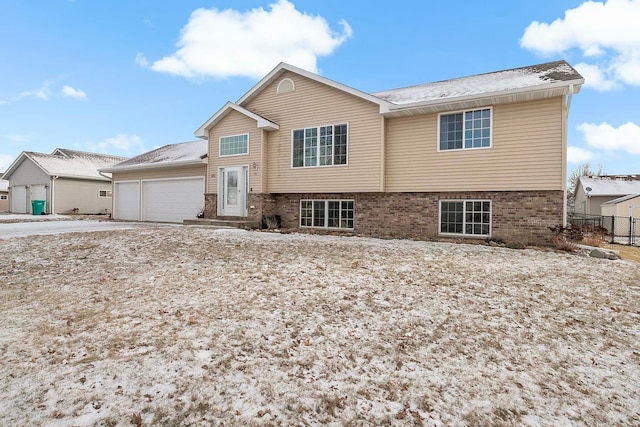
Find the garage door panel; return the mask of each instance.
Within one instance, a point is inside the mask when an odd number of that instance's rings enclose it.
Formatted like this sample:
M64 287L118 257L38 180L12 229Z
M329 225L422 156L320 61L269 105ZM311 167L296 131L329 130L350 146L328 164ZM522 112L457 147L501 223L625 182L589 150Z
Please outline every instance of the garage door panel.
M169 222L181 223L185 219L195 218L204 206L204 194L205 188L203 176L197 178L142 181L142 220L146 221Z
M137 221L141 218L139 214L140 208L140 185L138 181L133 182L116 182L114 185L115 189L114 200L114 218L121 220L132 220Z
M11 211L14 213L27 213L27 192L25 186L11 186Z

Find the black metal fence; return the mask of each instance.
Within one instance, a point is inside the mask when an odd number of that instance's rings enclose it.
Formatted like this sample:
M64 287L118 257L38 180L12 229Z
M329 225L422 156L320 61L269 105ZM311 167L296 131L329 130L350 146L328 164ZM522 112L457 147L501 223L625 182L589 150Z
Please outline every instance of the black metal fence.
M640 218L612 216L603 216L580 214L573 214L568 219L568 224L572 226L578 227L583 231L589 233L600 234L607 238L608 242L640 246Z

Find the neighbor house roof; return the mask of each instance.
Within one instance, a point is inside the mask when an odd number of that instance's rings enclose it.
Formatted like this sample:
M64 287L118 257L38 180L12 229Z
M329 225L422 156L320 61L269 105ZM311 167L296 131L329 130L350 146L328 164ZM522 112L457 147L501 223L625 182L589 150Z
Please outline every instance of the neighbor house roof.
M194 141L174 144L170 144L142 154L106 168L101 169L102 172L115 172L142 169L170 167L207 164L208 145L207 141Z
M589 196L625 196L640 193L640 175L608 175L604 176L586 176L580 177L578 183ZM588 192L586 188L592 188Z
M640 198L640 194L633 194L621 197L608 201L602 204L603 205L613 205L630 200L637 198Z
M113 165L126 159L125 157L86 152L74 150L58 149L51 154L25 151L17 158L7 170L4 177L9 177L25 160L29 159L47 175L60 177L109 181L109 179L99 173L99 169Z
M197 137L207 138L207 131L232 108L247 115L254 114L243 108L268 86L288 71L329 86L378 105L382 114L389 117L437 112L449 110L534 100L578 93L584 81L583 77L566 62L561 60L547 63L482 74L372 93L367 93L288 64L281 63L255 85L235 103L228 103L194 132ZM268 130L277 129L277 125L265 118L257 116L274 126Z

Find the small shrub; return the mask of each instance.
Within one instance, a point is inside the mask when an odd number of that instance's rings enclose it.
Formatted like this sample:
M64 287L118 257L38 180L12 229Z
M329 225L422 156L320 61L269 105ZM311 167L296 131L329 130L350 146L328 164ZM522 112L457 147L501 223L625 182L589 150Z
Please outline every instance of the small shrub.
M587 235L583 238L582 242L586 245L596 247L600 247L603 241L603 237L595 234L591 234L593 235Z
M567 240L575 242L580 242L584 238L584 234L581 228L573 224L571 227L565 227L561 225L558 225L553 227L548 227L555 236L563 236Z
M577 244L573 241L568 239L565 235L557 235L552 238L552 241L555 247L560 250L570 252L575 252L578 248Z

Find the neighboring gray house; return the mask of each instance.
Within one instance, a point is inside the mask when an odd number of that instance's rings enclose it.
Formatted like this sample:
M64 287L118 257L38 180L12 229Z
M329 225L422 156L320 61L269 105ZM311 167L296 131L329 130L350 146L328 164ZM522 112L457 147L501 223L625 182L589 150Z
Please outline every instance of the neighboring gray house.
M8 197L8 191L9 183L7 180L3 179L3 173L0 173L0 212L7 212L9 208Z
M109 176L99 173L98 169L113 165L127 159L123 157L56 148L52 154L32 152L22 152L6 171L4 176L9 182L9 211L15 213L32 213L32 200L45 200L45 213L56 213L61 214L74 212L92 214L109 212L112 203L111 180Z
M194 219L203 211L205 201L204 196L206 186L208 141L194 141L167 145L101 170L112 174L113 184L113 218L121 220L167 222L181 223L186 219Z
M602 215L601 205L615 199L631 195L640 194L640 175L606 175L604 176L584 176L579 178L574 192L575 196L575 213L579 215Z

